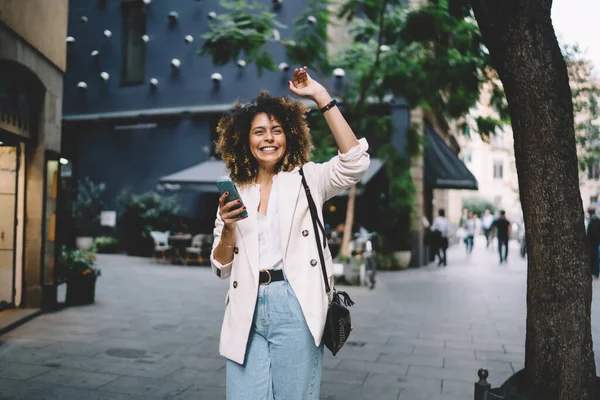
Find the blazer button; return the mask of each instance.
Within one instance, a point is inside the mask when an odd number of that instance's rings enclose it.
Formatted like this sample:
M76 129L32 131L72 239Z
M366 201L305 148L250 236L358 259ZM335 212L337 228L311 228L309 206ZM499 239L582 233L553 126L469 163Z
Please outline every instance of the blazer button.
M239 252L239 251L238 247L234 247L233 252L235 253L233 254L238 254Z
M233 288L237 288L238 284L237 281L234 281L233 284Z
M302 233L303 236L306 237L310 234L309 233L308 230L303 230Z
M313 259L310 261L311 266L313 266L313 267L317 265L317 260Z

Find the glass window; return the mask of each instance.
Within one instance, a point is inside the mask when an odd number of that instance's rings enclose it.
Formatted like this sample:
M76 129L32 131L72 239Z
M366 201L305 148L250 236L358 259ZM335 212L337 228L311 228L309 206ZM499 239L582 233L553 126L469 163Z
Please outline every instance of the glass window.
M588 170L588 179L591 180L599 180L600 178L600 164L598 161L594 161L596 162L590 163Z
M501 161L494 161L493 170L493 175L494 179L503 179L503 162Z
M125 85L144 84L145 66L145 43L140 39L146 32L146 17L144 3L139 2L127 2L122 4L122 76L121 83Z
M463 162L466 163L470 163L472 160L472 154L469 152L465 152L463 156Z

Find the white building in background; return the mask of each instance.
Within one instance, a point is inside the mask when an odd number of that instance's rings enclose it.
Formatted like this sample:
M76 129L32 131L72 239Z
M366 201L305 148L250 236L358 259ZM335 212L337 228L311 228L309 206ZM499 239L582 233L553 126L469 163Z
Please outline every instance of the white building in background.
M506 210L508 220L518 222L522 220L522 213L518 189L518 183L514 153L514 146L512 130L510 126L506 126L489 139L489 143L482 140L476 129L474 118L469 118L468 124L471 132L470 137L462 136L458 138L461 149L461 157L466 166L477 179L479 184L479 190L471 192L463 192L463 200L469 197L478 197L483 198L491 202L497 210Z
M597 161L589 168L585 171L580 173L580 189L582 200L582 204L586 213L589 207L596 207L597 211L600 207L600 162Z

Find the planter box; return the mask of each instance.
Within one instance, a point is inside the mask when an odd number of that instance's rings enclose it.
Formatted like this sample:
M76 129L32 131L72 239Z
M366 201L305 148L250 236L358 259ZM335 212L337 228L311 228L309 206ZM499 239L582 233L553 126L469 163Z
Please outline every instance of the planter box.
M91 274L87 276L68 277L67 281L66 302L66 306L72 306L90 304L95 303L95 287L97 276Z

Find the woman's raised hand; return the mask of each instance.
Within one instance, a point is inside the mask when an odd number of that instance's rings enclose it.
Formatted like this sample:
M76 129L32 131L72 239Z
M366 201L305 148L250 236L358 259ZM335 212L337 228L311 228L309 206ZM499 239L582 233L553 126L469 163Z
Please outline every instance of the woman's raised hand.
M318 103L318 99L328 95L326 89L319 83L311 78L307 71L307 66L294 69L292 80L288 82L290 91L301 97L313 100Z
M236 209L232 209L234 206L242 204L240 200L235 200L227 203L226 200L229 193L225 192L219 199L219 215L224 224L226 229L230 231L234 230L237 222L248 217L244 217L240 216L239 214L246 210L245 206Z

